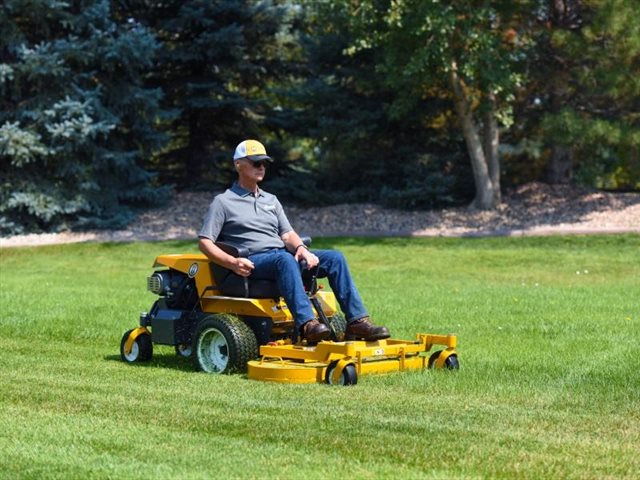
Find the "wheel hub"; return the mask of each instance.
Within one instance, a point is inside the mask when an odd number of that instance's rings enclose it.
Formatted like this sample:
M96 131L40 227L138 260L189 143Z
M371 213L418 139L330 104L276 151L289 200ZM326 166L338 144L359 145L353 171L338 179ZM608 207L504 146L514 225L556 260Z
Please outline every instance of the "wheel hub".
M202 361L202 364L206 371L216 373L224 371L226 368L229 360L227 343L222 333L218 329L211 328L201 335L198 347L198 354Z

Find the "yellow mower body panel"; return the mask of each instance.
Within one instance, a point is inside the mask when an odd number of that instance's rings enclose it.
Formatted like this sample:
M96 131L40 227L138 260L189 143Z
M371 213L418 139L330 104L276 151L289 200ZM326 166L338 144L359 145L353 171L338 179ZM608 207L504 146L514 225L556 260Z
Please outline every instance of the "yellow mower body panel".
M164 266L186 274L195 280L197 291L201 298L206 288L216 285L210 265L210 260L203 254L167 254L156 257L153 267L157 267Z
M213 313L231 313L239 315L252 316L265 316L270 317L275 321L288 321L292 320L292 316L286 304L282 298L276 299L264 299L233 297L229 297L217 295L205 295L201 299L201 307L204 312ZM327 316L333 316L337 312L336 299L332 292L318 292L318 296L321 301L322 309Z
M224 296L215 284L215 280L212 271L210 261L204 254L167 254L156 257L154 267L164 266L186 274L195 280L196 286L200 300L202 312L211 313L229 313L241 316L269 317L275 322L285 322L292 321L292 316L283 299L265 299L234 297ZM337 311L337 303L333 292L318 291L317 296L324 312L328 316L333 316Z

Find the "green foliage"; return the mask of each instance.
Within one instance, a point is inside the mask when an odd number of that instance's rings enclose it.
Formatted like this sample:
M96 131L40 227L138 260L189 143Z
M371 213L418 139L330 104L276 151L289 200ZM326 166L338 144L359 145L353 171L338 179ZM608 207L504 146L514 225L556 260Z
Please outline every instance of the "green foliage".
M548 141L570 147L578 165L577 179L585 184L595 184L598 188L619 189L640 189L640 166L638 154L640 150L640 125L636 126L624 118L603 118L598 115L587 115L568 109L555 114L545 116L541 124Z
M3 475L13 478L254 478L258 479L485 478L633 478L640 469L636 446L640 433L640 367L636 338L640 323L637 296L640 286L640 236L610 236L472 239L329 239L313 239L318 248L337 248L345 253L360 291L375 321L389 326L394 338L414 339L417 332L458 334L459 372L423 371L361 376L356 386L298 385L252 381L241 375L215 376L194 372L190 360L176 357L172 347L156 346L150 364L128 365L119 360L119 341L125 331L137 325L139 312L148 310L155 297L145 289L153 258L158 254L197 251L195 242L60 245L34 248L0 249L0 382L2 393L0 451Z
M308 145L295 161L302 161L304 166L269 184L279 195L307 203L324 202L372 201L400 208L422 208L464 201L468 198L468 184L463 180L468 171L459 160L464 154L459 139L451 139L449 130L432 124L442 124L442 101L434 96L405 96L413 100L402 116L394 110L400 94L375 71L377 59L385 53L380 49L373 48L348 54L348 49L356 39L350 25L350 6L339 2L308 2L306 6L306 33L299 38L307 60L300 74L300 81L279 93L279 100L288 108L274 114L285 131L305 139Z
M511 22L517 19L518 9L525 11L526 2L512 4L500 2L490 5L485 2L446 2L411 0L402 2L391 2L385 10L381 10L375 2L362 2L362 16L353 16L352 24L359 36L366 40L351 47L351 52L366 48L370 45L381 47L381 57L378 63L378 71L383 74L386 82L398 92L396 111L400 115L418 92L436 88L441 89L440 96L449 90L449 71L456 69L467 88L472 103L483 103L486 92L493 92L501 97L504 108L502 114L508 122L506 106L511 102L514 89L522 83L522 76L517 67L523 58L523 50L504 41L504 34Z
M380 200L383 205L390 207L415 210L418 209L426 209L456 204L456 199L450 194L453 190L454 178L438 173L429 173L420 175L410 176L405 185L401 188L395 188L388 186L383 186L380 195Z
M322 159L344 184L350 179L357 178L356 188L364 188L368 196L379 195L380 187L384 185L383 203L415 208L415 203L430 207L470 198L470 170L462 150L464 146L453 111L451 74L454 70L460 78L465 101L480 119L489 108L507 128L513 123L511 105L514 101L514 91L523 81L521 67L525 49L504 41L504 32L514 20L523 15L526 3L513 5L507 2L490 6L484 3L469 8L468 2L439 2L407 1L401 2L365 1L356 3L338 2L310 2L309 8L312 27L309 54L312 81L307 82L307 99L302 110L316 114L321 118L316 131L329 161ZM424 156L438 159L425 168ZM397 168L398 163L409 164L408 169ZM355 194L353 186L348 185L349 192ZM466 186L462 193L457 187Z
M121 6L119 14L124 17L132 17L148 26L162 44L150 83L164 90L163 106L173 114L162 121L162 128L171 138L170 144L154 156L152 164L160 173L162 181L175 183L179 187L193 188L199 186L211 188L211 184L227 185L234 176L230 153L240 141L246 138L258 138L267 143L268 131L263 125L274 106L264 101L269 84L288 75L289 50L294 47L287 33L290 25L293 7L272 1L229 0L210 2L198 0L181 1L130 0Z
M152 187L152 175L145 170L145 158L162 144L163 137L153 128L162 91L143 87L145 71L151 67L157 42L147 30L135 22L120 24L113 21L109 1L71 2L42 1L24 2L9 0L2 5L0 73L0 232L49 231L63 228L122 227L131 219L133 207L159 201L165 189Z
M637 6L635 2L626 0L591 0L585 2L580 12L581 16L570 28L559 28L539 34L538 43L552 51L555 63L550 62L554 72L550 83L548 73L541 71L549 87L536 94L543 100L540 108L545 109L540 122L542 138L547 145L560 145L569 149L577 180L601 188L640 189L640 88L640 26L636 20Z
M310 204L367 200L401 208L426 208L470 201L476 174L468 165L469 154L453 108L453 99L473 113L466 132L488 133L486 113L499 121L502 162L500 172L510 185L541 179L560 160L568 158L578 181L602 188L638 190L640 186L640 66L640 28L633 0L479 1L370 0L354 2L268 0L168 1L152 0L25 1L7 0L0 7L0 234L126 225L137 207L153 204L166 197L168 187L207 189L229 185L235 175L229 159L233 148L243 138L260 138L275 158L265 187L287 198Z

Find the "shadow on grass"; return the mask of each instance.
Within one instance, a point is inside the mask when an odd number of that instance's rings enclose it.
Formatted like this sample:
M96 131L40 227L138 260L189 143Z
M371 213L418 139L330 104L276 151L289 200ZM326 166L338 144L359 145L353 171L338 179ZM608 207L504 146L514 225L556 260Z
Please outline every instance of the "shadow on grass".
M128 363L123 361L119 355L104 355L104 360L122 363L127 368L133 368L154 369L158 368L190 373L196 375L208 375L215 377L221 374L208 374L201 371L197 371L194 367L191 358L180 357L176 355L166 354L161 354L157 355L153 354L152 360L145 362ZM233 372L229 375L245 380L249 380L247 373Z
M181 357L177 355L165 354L154 354L150 361L129 363L123 361L119 355L107 355L102 358L107 361L116 361L135 368L162 368L183 371L190 371L196 373L190 358Z

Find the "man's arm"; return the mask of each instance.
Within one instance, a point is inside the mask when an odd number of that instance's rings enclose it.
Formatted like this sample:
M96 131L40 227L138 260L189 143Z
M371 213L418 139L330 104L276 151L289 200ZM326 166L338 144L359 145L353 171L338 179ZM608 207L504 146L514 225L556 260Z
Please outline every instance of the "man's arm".
M228 269L241 276L246 277L250 275L255 265L247 258L235 257L226 253L221 249L211 240L205 237L199 237L199 248L211 261Z
M299 262L304 259L310 268L315 267L319 262L318 257L308 250L299 236L295 231L291 230L282 235L281 238L285 244L286 249L295 255L295 259Z

